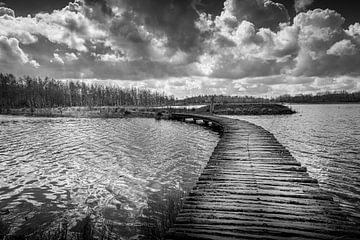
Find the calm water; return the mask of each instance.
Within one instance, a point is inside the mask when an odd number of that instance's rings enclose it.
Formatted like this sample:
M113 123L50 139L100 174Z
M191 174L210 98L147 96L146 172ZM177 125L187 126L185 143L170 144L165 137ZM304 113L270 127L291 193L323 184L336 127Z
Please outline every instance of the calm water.
M295 158L308 168L310 175L319 180L321 187L325 189L333 195L334 199L338 201L342 207L354 220L360 224L360 121L360 105L292 105L291 107L299 113L287 116L240 116L234 117L252 122L263 127L273 133L280 142L289 149Z
M139 220L151 199L158 199L170 192L191 188L205 165L218 141L218 135L200 126L168 121L156 121L152 119L95 119L35 118L0 116L0 217L11 225L14 231L25 231L31 227L51 224L56 225L65 218L69 220L72 226L76 226L77 222L88 214L96 217L97 221L108 221L120 229L123 237L127 238L136 236L136 226L140 224Z

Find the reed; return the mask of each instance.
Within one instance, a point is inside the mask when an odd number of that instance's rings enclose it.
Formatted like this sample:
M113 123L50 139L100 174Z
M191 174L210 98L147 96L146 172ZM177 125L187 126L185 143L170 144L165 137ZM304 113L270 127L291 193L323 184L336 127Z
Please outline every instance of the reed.
M0 240L110 240L121 239L121 237L113 231L113 225L108 223L102 223L102 227L95 227L95 222L89 215L82 219L75 229L70 227L67 221L62 222L54 229L42 228L35 229L31 232L25 235L11 235L11 226L0 219ZM166 193L163 191L159 193L151 195L148 200L148 206L144 211L143 217L140 220L141 223L139 229L143 239L150 240L155 240L164 239L168 231L173 225L175 223L176 217L181 208L187 191L185 191L178 189L174 189L171 191Z
M187 191L184 191L179 189L175 189L166 194L162 193L148 200L148 208L144 212L144 216L145 216L142 220L141 233L145 239L153 240L157 240L164 239L169 229L174 225L177 215L182 207L184 200Z
M119 239L112 231L112 225L104 223L100 229L96 228L94 222L90 217L91 216L87 216L81 221L81 224L77 227L77 231L71 231L68 222L64 221L55 228L54 229L42 228L35 229L31 232L25 235L11 235L11 226L0 219L0 240L112 240Z

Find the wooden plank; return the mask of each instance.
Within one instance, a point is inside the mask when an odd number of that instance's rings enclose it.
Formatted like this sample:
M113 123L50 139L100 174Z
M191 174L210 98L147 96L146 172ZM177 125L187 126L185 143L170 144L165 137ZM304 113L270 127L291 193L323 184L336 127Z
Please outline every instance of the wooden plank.
M194 188L186 199L174 225L170 230L167 239L273 239L360 239L360 234L357 226L349 220L332 197L320 188L316 180L309 176L306 168L301 166L286 148L277 141L273 134L256 125L243 121L207 115L183 114L174 114L174 118L178 119L189 118L211 122L222 127L221 138Z

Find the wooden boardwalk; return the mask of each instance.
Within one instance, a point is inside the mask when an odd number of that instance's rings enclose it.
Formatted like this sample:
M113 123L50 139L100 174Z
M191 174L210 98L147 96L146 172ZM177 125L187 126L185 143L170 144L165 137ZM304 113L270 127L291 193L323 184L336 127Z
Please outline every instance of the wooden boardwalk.
M319 188L317 181L309 176L305 168L300 165L285 147L281 145L271 133L260 127L245 121L235 120L227 118L189 114L172 114L172 119L181 120L192 117L193 121L201 120L205 123L211 123L221 129L222 136L209 161L194 188L186 199L174 225L170 230L167 239L212 239L216 240L229 239L270 239L274 240L287 239L360 239L359 227L347 219L339 207L327 193Z

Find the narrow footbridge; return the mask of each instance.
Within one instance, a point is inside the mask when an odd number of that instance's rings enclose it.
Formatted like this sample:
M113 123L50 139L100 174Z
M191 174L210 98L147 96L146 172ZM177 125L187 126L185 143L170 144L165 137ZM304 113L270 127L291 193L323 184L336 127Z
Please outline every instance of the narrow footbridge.
M230 239L269 239L273 240L304 239L360 239L359 227L349 220L329 194L320 188L316 180L309 176L305 167L302 167L284 146L280 144L272 134L261 127L244 121L214 116L189 114L172 114L170 119L183 121L188 120L219 128L221 134L221 138L204 170L194 188L186 199L174 225L170 230L167 239L211 239L215 240Z

